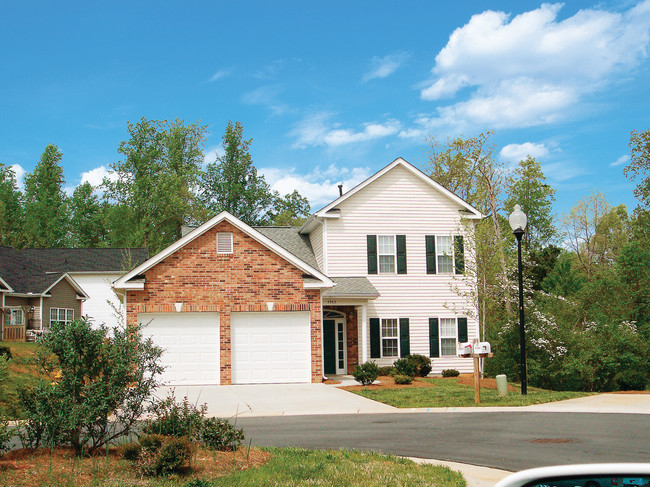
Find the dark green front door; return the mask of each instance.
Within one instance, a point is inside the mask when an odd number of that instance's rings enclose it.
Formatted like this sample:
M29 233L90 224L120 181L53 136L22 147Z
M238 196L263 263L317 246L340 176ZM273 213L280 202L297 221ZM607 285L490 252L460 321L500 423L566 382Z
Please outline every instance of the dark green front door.
M336 328L334 320L323 320L323 336L324 370L324 374L336 374Z

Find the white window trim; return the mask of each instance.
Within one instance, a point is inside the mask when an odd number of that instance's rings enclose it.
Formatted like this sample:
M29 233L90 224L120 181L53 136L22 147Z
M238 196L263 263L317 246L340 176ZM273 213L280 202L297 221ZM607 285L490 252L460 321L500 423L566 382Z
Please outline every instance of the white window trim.
M63 322L64 324L68 324L74 321L74 309L72 308L67 308L51 307L50 310L50 325L54 322ZM58 319L58 315L60 310L66 310L64 311L65 317L66 318L62 321ZM56 310L57 318L53 320L52 317L53 310ZM68 311L70 311L72 316L71 319L68 319Z
M399 318L380 318L380 354L381 358L396 359L400 357L400 335ZM384 337L383 330L383 325L385 320L395 320L396 324L396 328L397 332L395 337ZM396 355L392 356L388 356L384 355L384 340L396 340L397 344L397 350Z
M454 236L452 235L436 235L436 263L437 273L442 274L454 274L455 260L454 250L455 245ZM439 257L446 256L451 257L451 271L441 271ZM451 238L451 253L440 252L441 245L439 239L442 238Z
M233 232L217 232L216 242L217 250L217 254L233 254Z
M439 317L438 321L439 323L438 327L439 329L439 342L440 358L449 357L457 357L458 343L458 317ZM445 336L443 337L442 330L442 320L454 320L455 330L455 337ZM455 338L454 354L444 355L443 352L442 342L443 338L445 339Z
M397 250L396 235L376 235L377 241L377 274L397 274ZM380 237L388 237L392 238L393 242L393 253L380 253L380 248L379 241ZM393 271L381 271L381 256L391 256L392 254L393 260Z
M9 307L7 310L8 314L12 314L17 311L20 311L21 315L21 323L19 324L11 324L11 315L9 318L9 323L5 323L6 326L25 326L26 324L25 317L25 313L22 307Z

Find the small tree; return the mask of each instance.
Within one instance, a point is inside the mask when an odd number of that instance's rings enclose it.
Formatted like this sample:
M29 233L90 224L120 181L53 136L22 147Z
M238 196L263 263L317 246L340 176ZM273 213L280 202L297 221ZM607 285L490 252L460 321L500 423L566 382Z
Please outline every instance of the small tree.
M158 363L162 350L154 345L150 339L142 340L138 326L130 326L126 329L115 328L109 337L109 329L104 326L93 328L88 320L84 318L67 324L53 323L50 332L40 340L41 347L36 355L41 370L52 378L52 382L42 381L36 389L29 391L21 391L21 399L29 418L26 427L39 433L31 446L36 447L42 435L53 444L70 444L79 456L85 448L90 453L118 438L129 434L146 409L146 402L155 387L159 385L158 378L163 369Z

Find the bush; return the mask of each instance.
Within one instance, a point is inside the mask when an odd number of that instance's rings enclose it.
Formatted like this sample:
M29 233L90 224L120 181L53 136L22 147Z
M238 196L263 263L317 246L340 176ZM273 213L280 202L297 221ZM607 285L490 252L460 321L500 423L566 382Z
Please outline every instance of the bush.
M177 437L168 437L155 452L147 452L143 449L139 464L139 467L142 474L150 476L165 476L171 474L183 473L188 468L193 452L192 446L187 438Z
M416 372L417 368L416 364L408 358L404 357L399 359L395 361L393 365L395 369L395 373L399 375L403 375L412 377L412 378L416 376Z
M647 376L643 372L632 370L627 370L616 374L614 379L615 383L619 390L624 391L641 391L645 390L647 382Z
M166 437L162 435L156 434L147 434L140 436L138 442L142 449L147 453L153 453L157 451L165 441Z
M365 386L372 384L376 380L379 375L379 368L375 362L369 361L361 365L357 365L353 373L353 376L355 380Z
M411 384L414 378L415 377L407 376L409 375L394 374L393 378L396 384Z
M442 370L442 377L446 377L444 378L451 377L458 377L460 374L458 370L454 369L446 369Z
M211 448L222 451L233 450L240 446L244 439L243 429L237 429L225 419L209 418L203 422L201 430L200 440L205 445Z
M78 456L85 450L92 454L95 450L120 437L128 436L146 409L147 400L159 383L157 379L163 368L157 364L163 350L153 345L151 339L143 340L139 334L140 326L130 326L126 329L115 328L110 331L105 326L93 327L88 319L84 318L68 323L53 323L49 332L39 340L41 346L35 355L41 372L50 376L50 381L42 381L34 391L23 391L19 393L22 404L27 414L27 436L35 448L45 435L54 444L70 444Z
M119 450L119 454L123 459L131 461L136 461L140 458L142 447L139 443L135 442L131 442L121 446Z
M12 358L12 354L10 348L7 346L0 346L0 356L3 356L7 358L5 359L10 359Z
M182 402L177 403L173 390L166 399L156 402L149 408L155 417L146 421L143 427L144 433L153 433L166 436L185 437L192 439L198 436L201 429L202 422L207 410L207 405L204 404L197 408L194 404L190 403L187 397L183 398Z
M414 363L416 367L416 375L420 377L426 377L431 372L432 368L432 364L430 358L423 355L414 354L407 357L410 361Z
M390 366L382 366L384 367L379 367L379 375L382 376L392 376L395 371L394 367Z

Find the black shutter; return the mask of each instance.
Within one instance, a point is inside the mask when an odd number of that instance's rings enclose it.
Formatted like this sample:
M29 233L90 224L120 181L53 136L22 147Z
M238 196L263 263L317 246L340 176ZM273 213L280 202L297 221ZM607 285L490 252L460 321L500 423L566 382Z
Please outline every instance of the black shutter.
M440 357L439 346L439 327L438 318L429 318L429 331L430 353L430 357Z
M381 349L380 326L380 322L379 318L369 318L370 326L370 358L380 358L381 354Z
M467 318L463 317L459 317L458 320L458 341L461 342L468 342L468 333Z
M397 274L406 274L407 272L406 244L406 239L405 235L396 235L397 259Z
M401 357L404 357L410 355L410 348L409 325L409 318L399 318L399 324L400 332L399 330L400 340L400 345Z
M367 235L367 252L368 270L368 274L377 274L377 239L376 235Z
M436 251L435 236L430 235L425 236L426 258L427 274L436 274Z
M454 240L455 272L457 274L463 274L465 270L464 263L464 245L463 236L454 236Z

